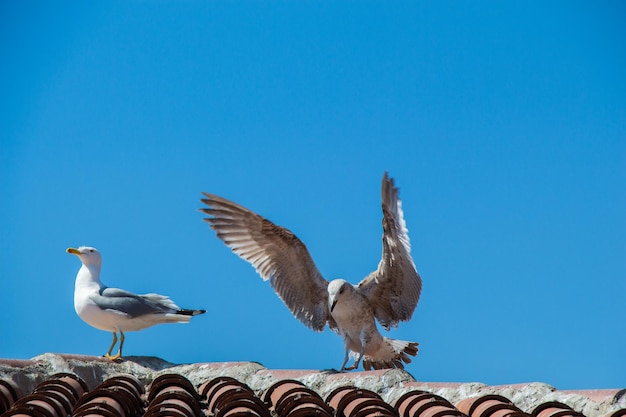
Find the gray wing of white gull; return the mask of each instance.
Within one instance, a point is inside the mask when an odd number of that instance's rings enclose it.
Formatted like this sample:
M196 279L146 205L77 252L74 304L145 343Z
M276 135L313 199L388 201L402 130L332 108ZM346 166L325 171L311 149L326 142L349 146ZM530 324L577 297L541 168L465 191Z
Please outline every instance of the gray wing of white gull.
M398 188L394 186L394 181L385 173L382 183L382 201L383 219L382 256L377 269L360 282L358 287L361 293L366 296L373 309L376 317L384 328L396 327L399 321L405 321L410 319L417 305L421 292L422 282L410 254L410 242L400 200L398 196Z
M132 318L151 314L164 313L175 313L182 310L172 301L168 297L157 294L145 294L141 295L120 289L105 287L97 294L91 295L90 298L100 308L104 310L115 310L123 313Z
M313 330L322 331L327 323L331 328L336 329L336 325L328 309L328 282L322 277L303 242L287 229L279 226L259 215L233 202L213 194L203 193L206 198L201 201L210 207L199 210L210 216L204 219L216 233L218 237L238 255L252 265L264 280L268 280L278 295L296 318Z

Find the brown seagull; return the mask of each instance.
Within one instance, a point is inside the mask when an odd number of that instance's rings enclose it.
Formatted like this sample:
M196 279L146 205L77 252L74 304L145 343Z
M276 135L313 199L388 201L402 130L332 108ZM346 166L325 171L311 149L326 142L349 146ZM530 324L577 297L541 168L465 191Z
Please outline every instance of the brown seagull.
M382 337L375 323L376 318L386 330L410 319L419 300L422 283L410 254L410 243L397 188L394 184L394 180L385 173L382 182L382 203L383 219L382 256L377 269L355 286L342 279L327 281L318 270L304 243L290 231L233 202L213 194L203 193L206 198L200 200L209 207L199 210L210 216L204 219L216 233L218 237L238 255L253 265L263 279L268 280L278 295L296 318L315 331L322 331L327 325L344 339L346 354L340 371L356 369L362 359L364 369L403 368L403 363L411 363L410 357L418 353L418 343ZM349 367L345 367L351 355L356 361Z

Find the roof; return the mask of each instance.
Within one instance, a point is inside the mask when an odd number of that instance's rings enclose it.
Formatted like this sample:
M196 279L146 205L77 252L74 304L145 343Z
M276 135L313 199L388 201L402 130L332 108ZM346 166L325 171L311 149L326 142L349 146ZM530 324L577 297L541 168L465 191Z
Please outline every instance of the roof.
M128 357L118 364L100 357L56 354L45 354L29 360L0 359L0 413L2 417L30 415L36 417L94 416L119 417L188 417L283 416L288 417L315 416L359 417L363 416L442 417L626 417L626 389L560 391L546 384L538 383L492 386L479 383L441 383L416 381L409 373L397 369L344 373L331 370L270 370L255 362L205 363L177 365L152 357Z

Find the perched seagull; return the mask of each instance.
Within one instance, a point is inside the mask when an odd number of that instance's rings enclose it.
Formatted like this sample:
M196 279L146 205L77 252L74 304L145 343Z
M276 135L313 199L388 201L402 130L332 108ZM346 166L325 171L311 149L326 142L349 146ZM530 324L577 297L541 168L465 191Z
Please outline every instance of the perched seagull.
M169 297L157 294L135 294L121 289L106 287L100 280L100 273L102 262L101 254L94 248L82 246L78 248L68 248L67 253L77 255L83 264L76 276L74 298L75 310L81 319L95 328L113 333L113 341L105 357L112 360L120 359L125 338L123 331L137 331L162 323L184 323L189 322L192 316L203 314L206 310L194 310L182 309L175 304ZM117 341L117 332L121 333L118 354L110 355Z
M322 331L327 325L344 339L346 354L340 371L357 369L362 359L364 369L403 368L403 363L411 363L410 357L418 353L418 343L386 338L379 333L375 319L387 330L411 318L419 299L422 283L410 254L410 243L398 193L393 180L385 173L382 182L382 203L383 219L382 256L377 269L355 286L342 279L336 279L329 282L323 278L303 242L290 231L233 202L213 194L203 193L206 198L200 200L209 207L199 210L210 216L204 219L216 233L218 237L238 255L252 264L264 280L269 280L271 285L296 318L315 331ZM356 359L351 366L346 368L350 355Z

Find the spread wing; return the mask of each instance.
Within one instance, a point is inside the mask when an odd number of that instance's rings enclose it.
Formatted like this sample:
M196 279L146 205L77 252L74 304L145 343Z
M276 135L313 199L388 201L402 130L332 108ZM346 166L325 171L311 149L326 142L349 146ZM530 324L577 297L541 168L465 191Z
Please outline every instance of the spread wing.
M328 301L327 282L322 276L315 265L305 245L288 229L281 227L245 208L224 198L212 194L202 193L206 198L200 200L210 208L199 209L210 217L204 219L216 233L218 237L238 255L252 265L264 280L268 280L276 292L297 319L313 330L322 331L328 321L330 328L337 328L328 309Z
M120 289L105 287L97 294L89 296L102 310L114 310L123 313L132 318L150 314L169 313L173 313L181 309L168 298L168 297L156 294L149 294L141 295Z
M382 183L382 201L383 219L382 256L377 269L360 282L358 287L360 292L366 296L373 308L376 317L385 329L397 326L399 321L405 321L410 319L417 305L421 291L422 283L410 254L410 243L407 229L398 195L398 188L394 186L394 181L385 172Z

